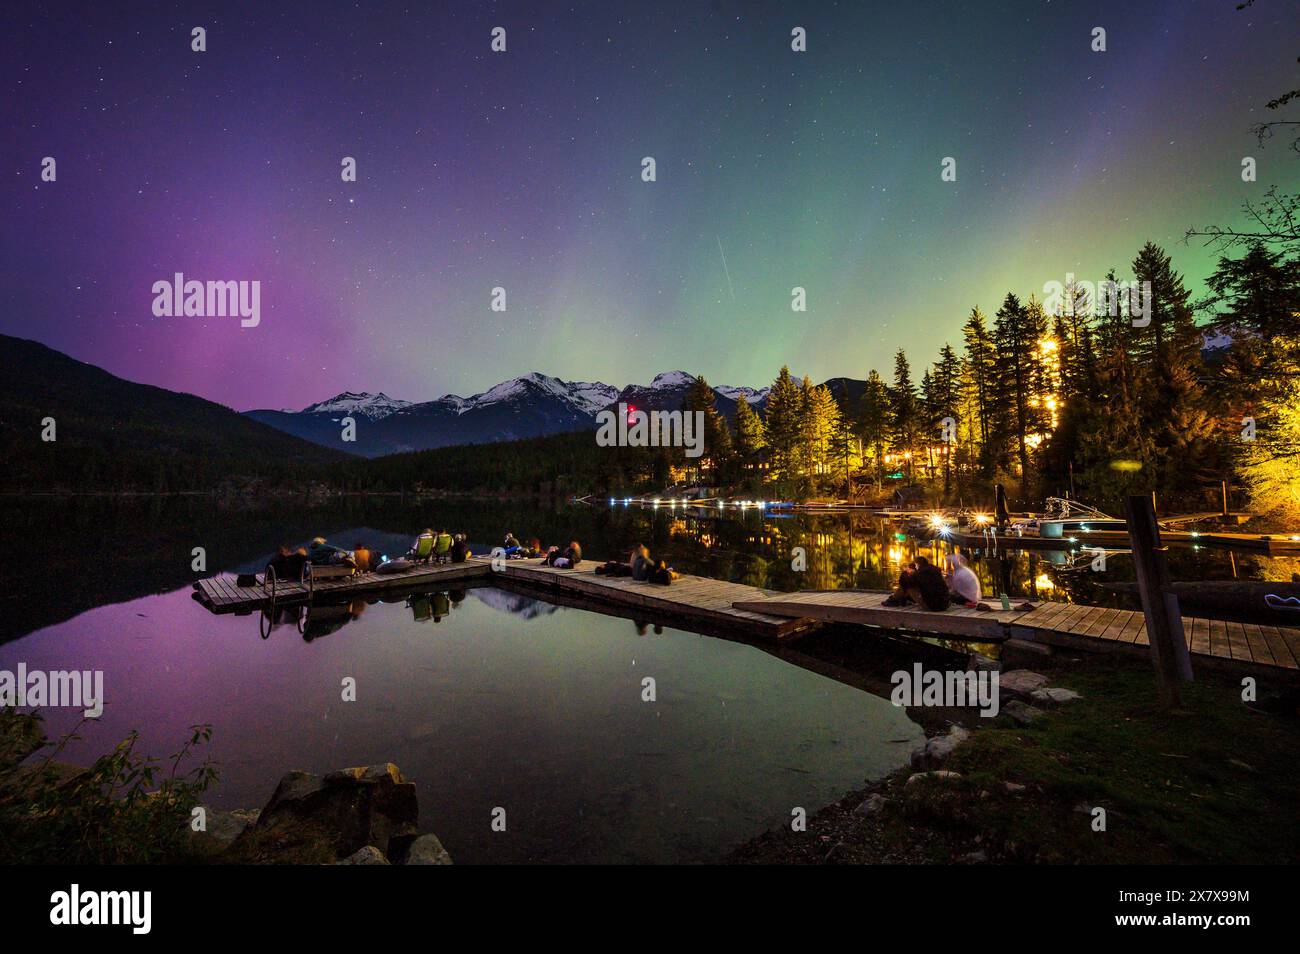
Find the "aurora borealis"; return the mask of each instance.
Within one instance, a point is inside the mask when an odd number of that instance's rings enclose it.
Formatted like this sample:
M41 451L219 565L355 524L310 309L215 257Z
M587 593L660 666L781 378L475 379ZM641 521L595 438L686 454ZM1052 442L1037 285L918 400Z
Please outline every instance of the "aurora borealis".
M1122 274L1144 240L1165 246L1196 292L1216 256L1181 239L1187 227L1236 220L1241 202L1294 179L1296 164L1281 141L1261 148L1249 132L1269 99L1294 83L1297 7L1274 0L1238 12L1235 0L1120 2L859 3L701 2L533 3L177 5L34 4L0 14L0 116L4 170L0 331L37 340L130 379L197 394L236 407L299 407L345 389L379 391L410 400L477 391L527 370L624 385L679 367L718 383L764 385L783 362L816 380L886 368L899 346L928 362L976 304L991 313L1008 290L1026 297L1069 272L1097 280L1112 266ZM229 318L154 317L151 285L180 271L199 279L261 281L261 324L250 329ZM807 289L808 312L791 312L791 287ZM1241 181L1243 156L1257 157L1258 182ZM790 50L792 27L807 29L807 53ZM358 181L341 181L340 161L355 156ZM190 50L192 27L207 29L207 51ZM494 26L507 29L506 52L489 49ZM1090 50L1093 27L1106 28L1107 52ZM641 181L642 157L656 158L657 181ZM955 157L957 181L940 181L940 162ZM507 311L489 308L495 286L508 290ZM40 181L45 156L57 159L57 181Z

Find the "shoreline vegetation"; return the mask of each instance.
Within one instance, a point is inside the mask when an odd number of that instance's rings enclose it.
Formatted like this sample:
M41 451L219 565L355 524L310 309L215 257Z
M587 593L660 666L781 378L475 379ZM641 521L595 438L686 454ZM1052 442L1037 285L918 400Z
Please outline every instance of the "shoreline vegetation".
M203 796L219 779L216 765L197 752L212 736L212 726L193 726L189 740L164 761L140 754L135 731L88 767L77 766L58 760L68 743L79 738L75 729L58 739L46 738L40 715L0 707L0 863L14 864L116 865L130 864L452 864L436 835L419 833L416 787L392 764L344 769L319 777L295 770L284 775L263 809L224 812L202 804Z

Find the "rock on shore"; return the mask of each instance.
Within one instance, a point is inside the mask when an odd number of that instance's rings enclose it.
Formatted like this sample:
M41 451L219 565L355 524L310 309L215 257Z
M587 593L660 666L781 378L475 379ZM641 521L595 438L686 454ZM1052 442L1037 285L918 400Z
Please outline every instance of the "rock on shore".
M434 835L419 836L416 785L406 781L393 763L339 770L323 777L296 770L283 776L265 807L239 833L221 859L240 863L451 864L451 858ZM221 834L228 837L230 824L240 820L237 812L221 817Z

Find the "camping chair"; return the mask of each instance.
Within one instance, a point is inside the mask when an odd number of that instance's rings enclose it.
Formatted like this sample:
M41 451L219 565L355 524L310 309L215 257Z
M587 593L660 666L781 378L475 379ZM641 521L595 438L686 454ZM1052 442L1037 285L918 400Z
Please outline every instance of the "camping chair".
M411 559L418 562L427 562L432 558L435 540L433 534L422 534L417 537L415 545L408 554Z
M437 563L446 563L449 559L449 554L453 541L450 534L443 533L437 536L434 552L434 558Z

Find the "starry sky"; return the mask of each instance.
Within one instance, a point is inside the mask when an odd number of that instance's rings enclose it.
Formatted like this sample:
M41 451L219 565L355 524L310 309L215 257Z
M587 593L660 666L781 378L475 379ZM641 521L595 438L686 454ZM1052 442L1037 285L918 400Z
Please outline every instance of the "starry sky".
M528 370L623 386L680 367L720 384L768 384L782 363L815 379L890 371L894 349L906 347L915 367L932 360L977 304L990 315L1010 289L1025 297L1068 273L1099 280L1112 265L1123 275L1144 240L1161 243L1198 290L1216 255L1182 239L1187 227L1238 221L1241 202L1274 184L1293 185L1300 167L1279 142L1262 149L1249 132L1268 100L1295 85L1300 6L1293 0L1263 0L1240 12L1235 0L1014 0L910 2L742 0L460 3L7 3L0 14L0 332L32 338L129 379L198 394L239 409L299 407L349 388L414 400L473 393ZM238 318L154 317L152 284L180 272L193 279L261 281L261 326L241 329ZM1258 158L1259 182L1241 182L1241 158ZM207 52L191 51L192 27L207 28ZM358 181L341 181L342 157L356 157ZM793 27L807 29L807 53L790 50ZM792 287L807 289L808 311L791 311ZM41 182L43 157L57 159L57 182ZM490 51L494 26L506 28L506 53ZM956 158L957 181L941 182L941 160ZM1091 51L1093 27L1106 28L1107 52ZM506 288L507 311L490 309L493 287ZM644 156L655 157L657 182L641 181Z

